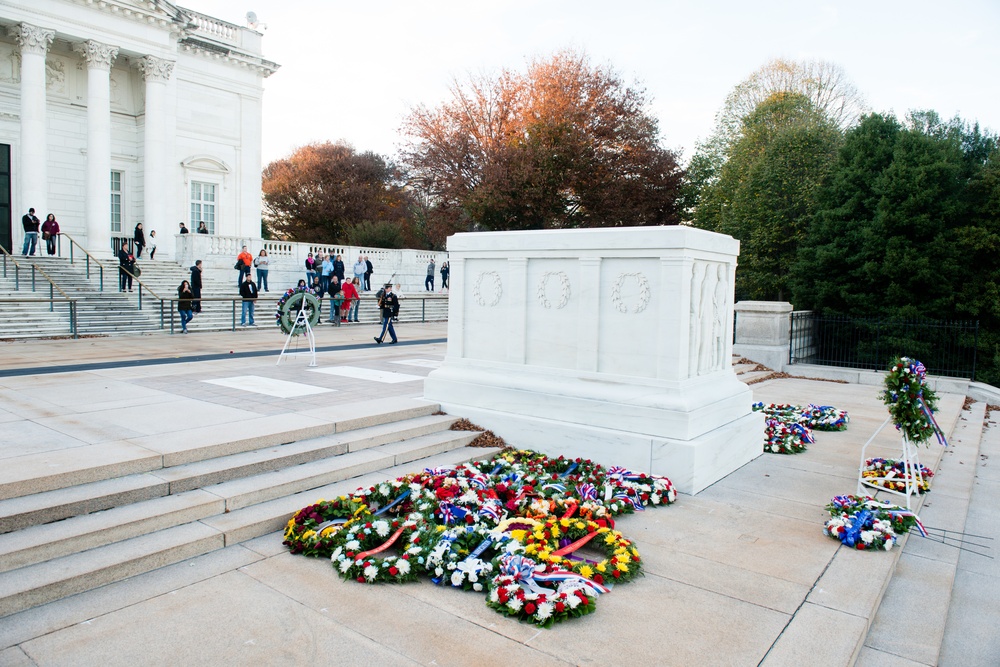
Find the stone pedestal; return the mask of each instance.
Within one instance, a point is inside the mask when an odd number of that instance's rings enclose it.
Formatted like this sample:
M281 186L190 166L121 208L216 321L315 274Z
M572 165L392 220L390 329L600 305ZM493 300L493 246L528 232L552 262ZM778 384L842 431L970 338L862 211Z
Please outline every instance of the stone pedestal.
M761 454L762 416L751 412L752 394L731 369L734 276L739 243L730 237L685 227L656 227L463 234L450 237L451 291L447 358L425 381L425 397L440 403L447 412L466 417L505 438L510 444L669 476L681 492L696 493Z
M793 307L787 302L742 301L735 305L736 317L736 325L734 353L763 365L776 371L783 371L789 361L790 320Z

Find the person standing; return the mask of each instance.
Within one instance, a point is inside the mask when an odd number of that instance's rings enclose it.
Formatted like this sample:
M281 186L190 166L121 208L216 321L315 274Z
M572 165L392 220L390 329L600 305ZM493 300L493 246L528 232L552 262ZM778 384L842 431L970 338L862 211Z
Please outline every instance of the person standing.
M336 326L340 326L341 322L341 308L344 298L344 293L340 282L336 275L331 275L328 289L330 298L330 305L328 322Z
M371 291L371 278L373 274L374 270L373 264L369 259L365 254L364 259L366 265L365 282L365 291Z
M333 256L328 254L322 256L321 272L321 276L320 280L322 288L324 292L333 292L330 286L332 276L334 275Z
M129 293L133 291L133 273L135 266L135 258L129 251L124 241L118 253L120 276L120 292L124 292L127 284Z
M338 277L340 283L343 284L345 281L345 265L342 259L342 256L338 254L335 258L333 263L334 267L333 273Z
M363 257L359 255L358 261L353 266L353 270L354 277L358 279L358 291L364 290L365 280L365 274L367 270L367 265Z
M449 280L450 270L449 263L447 260L442 263L440 270L441 278L441 291L443 292L449 288Z
M195 299L192 303L192 311L196 313L201 313L201 305L200 300L202 289L202 260L197 260L194 265L190 267L191 279L190 285Z
M153 260L155 255L156 249L156 231L151 229L148 242L149 244L149 259Z
M54 214L50 213L41 227L43 238L46 241L47 253L51 256L56 254L56 238L60 232L59 225L55 218Z
M257 286L253 281L248 271L247 273L243 274L244 279L240 286L239 292L243 300L242 305L241 322L241 326L248 326L252 327L256 326L254 320L254 312L255 302L258 297L258 290Z
M187 325L194 317L192 310L194 295L189 282L185 279L178 288L178 296L177 309L180 317L182 333L188 334Z
M199 234L209 234L209 231L205 222L200 220L199 225L197 232Z
M180 224L179 222L179 234L188 234L189 232L188 228L186 227L185 223L181 222Z
M436 266L433 257L427 267L425 282L425 290L432 292L434 291L434 285Z
M391 345L398 342L397 337L392 322L394 314L398 314L399 304L397 297L393 292L391 283L387 283L382 291L378 301L382 319L382 330L379 336L374 337L375 342L379 344L383 343L387 330L391 338Z
M236 268L239 272L238 281L238 286L242 285L246 276L249 276L253 262L253 258L245 244L237 257Z
M24 233L24 240L21 254L25 256L34 255L37 244L40 221L35 214L35 208L30 208L27 214L22 217L22 222Z
M137 259L141 257L143 249L146 245L146 241L143 229L143 223L138 223L134 230L133 242L135 249L135 256Z
M312 252L310 252L307 257L304 263L306 271L306 281L307 285L311 285L316 274L316 262Z
M256 271L258 287L263 289L263 291L268 292L268 283L269 261L268 255L266 250L262 249L257 258L254 259L254 266L256 267Z
M358 279L355 277L352 281L346 282L342 287L344 295L344 303L341 318L343 320L346 314L346 322L357 322L360 297L358 290Z

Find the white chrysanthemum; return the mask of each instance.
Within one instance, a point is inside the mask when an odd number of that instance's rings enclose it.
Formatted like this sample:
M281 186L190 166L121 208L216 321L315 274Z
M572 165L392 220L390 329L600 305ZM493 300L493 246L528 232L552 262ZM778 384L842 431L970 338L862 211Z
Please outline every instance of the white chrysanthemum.
M544 620L550 617L554 610L554 605L550 602L544 602L539 605L536 614L536 618L539 620Z
M373 528L377 534L381 537L386 537L389 533L390 525L387 521L382 520L374 522Z
M378 573L378 569L375 565L370 565L364 569L363 573L366 579L370 581L374 580Z
M892 547L896 539L892 538L888 538L890 539L886 539L885 544L884 542L883 548L887 551L891 550Z
M516 598L517 597L513 597L508 601L507 605L511 610L516 612L520 610L522 606L522 601Z
M439 577L443 575L443 568L439 566L440 567L436 567L434 571L436 576L440 576Z
M331 561L338 561L343 551L343 547L337 547L334 551L331 556Z
M520 587L517 583L512 583L505 586L505 587L509 593L513 593L517 591Z
M490 601L495 603L498 602L499 597L497 589L494 589L490 591Z
M360 541L353 539L349 541L344 545L347 551L356 551L360 549Z
M861 531L861 539L864 544L869 545L874 541L876 534L874 531Z
M462 585L464 578L464 574L460 571L457 570L452 573L451 577L451 581L452 585L457 587Z
M396 566L398 569L400 575L407 575L410 571L410 565L408 560L398 559L396 562Z
M346 573L350 568L353 563L349 560L346 559L342 561L339 566L340 573Z
M473 590L477 592L482 592L483 588L482 584L478 583L474 583L473 586Z
M571 594L567 596L566 603L571 609L575 609L579 605L581 601L579 597L575 594Z
M378 487L378 492L382 495L389 495L390 491L390 487L386 484L383 484Z

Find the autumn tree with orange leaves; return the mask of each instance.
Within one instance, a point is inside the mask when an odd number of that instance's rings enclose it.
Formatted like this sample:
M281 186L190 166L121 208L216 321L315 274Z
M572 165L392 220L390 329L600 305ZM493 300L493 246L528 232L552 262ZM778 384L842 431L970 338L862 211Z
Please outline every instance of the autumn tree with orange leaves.
M264 224L269 235L273 238L321 243L346 243L375 224L396 225L408 231L412 215L409 202L394 164L374 152L357 153L349 144L325 142L309 144L298 149L288 157L269 163L263 173Z
M437 244L450 232L470 229L499 230L676 224L678 215L675 203L683 174L675 154L661 145L657 120L648 112L649 100L643 90L626 85L612 67L592 65L586 55L564 50L547 60L533 61L524 73L505 70L494 76L479 76L452 83L451 99L436 108L416 107L404 121L402 132L408 139L400 156L409 176L408 182L423 202L427 235Z

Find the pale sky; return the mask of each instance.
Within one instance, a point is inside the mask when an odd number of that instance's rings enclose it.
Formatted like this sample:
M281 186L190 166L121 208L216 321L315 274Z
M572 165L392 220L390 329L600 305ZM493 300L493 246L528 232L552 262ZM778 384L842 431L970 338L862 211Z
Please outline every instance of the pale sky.
M312 142L345 139L360 151L371 150L393 157L401 140L398 129L409 109L418 104L435 106L447 98L452 79L503 68L523 69L527 61L569 47L587 52L594 63L611 63L627 82L638 82L652 98L650 112L659 119L663 144L689 158L696 142L710 134L716 113L732 88L772 58L828 60L842 67L873 110L903 113L913 108L931 108L947 118L957 115L1000 133L1000 0L905 1L875 0L622 0L616 2L585 0L352 0L181 0L176 4L243 26L248 9L267 25L263 40L264 56L282 67L264 83L263 164L290 154L296 147Z

